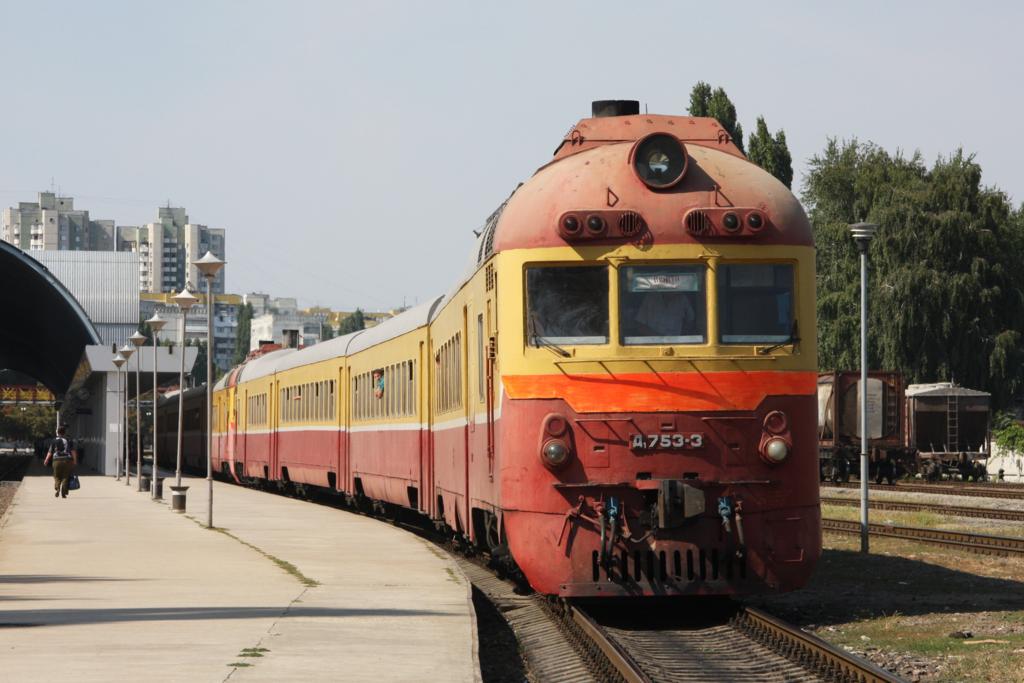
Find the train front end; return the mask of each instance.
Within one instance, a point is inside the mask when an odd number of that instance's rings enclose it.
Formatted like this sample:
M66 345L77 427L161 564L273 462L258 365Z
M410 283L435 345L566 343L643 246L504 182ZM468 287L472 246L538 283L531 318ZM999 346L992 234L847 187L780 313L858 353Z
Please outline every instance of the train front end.
M502 384L499 426L501 499L504 533L512 557L536 591L564 596L731 595L793 590L807 582L821 549L816 427L815 262L810 227L801 206L785 186L744 158L713 119L639 115L628 103L611 103L611 115L582 120L566 137L552 161L514 194L503 210L494 238L494 264L501 301L498 366Z

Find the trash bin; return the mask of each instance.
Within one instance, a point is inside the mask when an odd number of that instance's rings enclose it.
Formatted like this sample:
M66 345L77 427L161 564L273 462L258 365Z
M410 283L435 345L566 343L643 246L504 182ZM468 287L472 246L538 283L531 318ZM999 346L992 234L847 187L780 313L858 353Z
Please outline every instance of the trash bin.
M140 478L140 482L139 486L141 491L149 492L151 484L151 480L149 475L143 474Z
M160 500L163 498L163 483L165 478L159 476L156 480L156 488L155 499Z
M171 486L172 493L171 504L171 509L176 512L184 513L186 509L186 492L189 487L187 486Z

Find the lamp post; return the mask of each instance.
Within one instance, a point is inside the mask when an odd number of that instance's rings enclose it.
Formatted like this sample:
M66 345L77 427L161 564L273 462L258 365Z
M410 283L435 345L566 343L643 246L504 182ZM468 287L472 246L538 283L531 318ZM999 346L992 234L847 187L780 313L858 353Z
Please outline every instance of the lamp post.
M212 281L223 266L225 262L208 251L203 257L192 264L200 270L206 282L207 318L207 346L206 403L206 424L207 440L206 445L207 467L208 501L208 510L207 527L212 528L213 495L212 462L212 449L213 445L212 430L212 409L213 365L212 361L214 353L213 320L215 308L215 303L212 293Z
M116 475L116 480L119 481L121 473L122 455L121 450L123 446L122 430L123 426L122 412L123 404L121 397L121 369L127 361L119 352L111 359L117 371L117 390L116 394L117 406L117 434L118 446L115 469Z
M187 313L198 300L189 290L187 282L182 291L175 296L171 297L181 312L180 339L180 361L178 403L177 445L176 464L176 483L172 490L172 510L179 512L185 512L185 492L188 487L181 487L181 477L183 438L184 382L185 358L185 342Z
M861 302L861 378L859 390L860 401L861 465L860 471L861 489L861 553L869 553L868 500L868 474L869 470L868 457L867 412L867 375L868 371L867 350L867 270L868 248L878 226L874 224L861 222L848 226L857 245L860 256Z
M130 444L129 421L129 400L128 396L129 378L129 368L126 364L125 369L125 375L124 418L124 456L125 482L126 486L130 485ZM126 343L119 352L128 362L135 352L135 348ZM138 381L136 384L136 392L138 392Z
M142 448L141 425L140 400L141 388L140 381L141 352L141 348L147 338L137 331L128 339L131 343L140 353L136 358L136 396L135 400L136 414L136 436L137 458L137 491L143 491L142 484Z
M152 451L151 496L154 501L159 499L157 486L158 466L157 430L158 426L157 411L157 381L158 351L158 335L165 325L167 321L159 317L159 313L155 313L153 317L145 321L149 326L153 336L153 365L152 432Z

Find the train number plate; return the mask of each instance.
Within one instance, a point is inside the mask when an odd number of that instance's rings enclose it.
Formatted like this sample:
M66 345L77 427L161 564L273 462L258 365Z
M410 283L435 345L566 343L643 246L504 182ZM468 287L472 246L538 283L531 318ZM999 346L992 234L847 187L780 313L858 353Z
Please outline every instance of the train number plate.
M703 447L704 435L701 433L659 433L657 434L631 434L630 441L632 450L674 450L695 449Z

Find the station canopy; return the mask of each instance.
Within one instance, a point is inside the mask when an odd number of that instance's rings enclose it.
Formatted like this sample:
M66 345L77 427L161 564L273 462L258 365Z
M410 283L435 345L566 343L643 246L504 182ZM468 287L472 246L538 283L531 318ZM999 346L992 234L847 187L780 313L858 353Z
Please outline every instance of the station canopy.
M25 252L0 239L0 368L12 370L32 377L59 396L65 393L71 383L85 346L102 344L99 335L82 307L66 288L43 266Z

